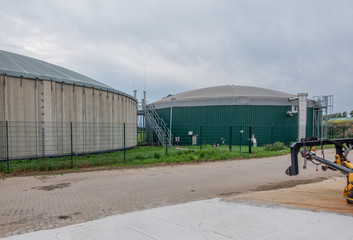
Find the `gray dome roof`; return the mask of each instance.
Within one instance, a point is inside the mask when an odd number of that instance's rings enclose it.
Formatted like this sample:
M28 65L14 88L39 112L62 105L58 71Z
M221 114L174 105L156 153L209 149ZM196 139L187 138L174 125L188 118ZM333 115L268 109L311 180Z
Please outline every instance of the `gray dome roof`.
M172 100L173 102L173 106L194 106L227 105L291 105L288 99L297 96L295 95L279 91L256 87L232 85L225 85L223 86L219 86L197 89L173 95L170 95L156 102L152 103L157 109L162 108L170 107Z
M5 74L9 76L20 77L32 79L39 78L37 79L49 80L82 86L91 87L117 93L132 98L131 96L93 79L78 73L62 67L29 57L5 51L0 50L0 74Z

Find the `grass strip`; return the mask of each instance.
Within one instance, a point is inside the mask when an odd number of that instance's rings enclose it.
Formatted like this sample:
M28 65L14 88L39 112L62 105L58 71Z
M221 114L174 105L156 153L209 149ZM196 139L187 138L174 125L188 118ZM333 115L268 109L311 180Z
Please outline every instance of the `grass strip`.
M126 158L124 162L124 151L118 151L111 153L91 154L75 156L73 158L74 170L105 167L103 168L111 168L137 166L159 164L169 164L212 161L232 159L243 159L269 157L282 155L290 153L290 148L285 146L284 150L276 151L265 151L263 147L252 148L252 154L248 153L248 148L242 145L242 152L240 152L240 146L232 146L232 152L229 151L229 146L224 145L219 147L203 146L201 151L199 146L188 146L176 148L168 148L168 154L165 153L165 148L160 147L146 146L140 147L126 151ZM28 160L15 160L10 162L10 171L11 175L18 175L38 172L63 171L70 171L71 167L71 156L65 157L43 158ZM6 162L0 163L0 171L3 176L6 172Z

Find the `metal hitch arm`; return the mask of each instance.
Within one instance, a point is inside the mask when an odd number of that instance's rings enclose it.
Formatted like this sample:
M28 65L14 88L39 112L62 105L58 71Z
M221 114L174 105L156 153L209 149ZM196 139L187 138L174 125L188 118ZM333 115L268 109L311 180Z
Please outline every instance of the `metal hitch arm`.
M298 157L299 152L301 147L305 146L306 147L319 146L333 144L335 145L336 153L341 157L343 153L343 145L352 146L353 144L353 138L348 138L346 139L324 140L307 140L303 139L302 141L293 143L291 146L291 164L285 172L287 175L292 176L299 174ZM318 157L312 153L308 151L304 151L302 155L308 159L314 159L335 169L340 171L345 174L353 172L351 169L347 168L322 158Z

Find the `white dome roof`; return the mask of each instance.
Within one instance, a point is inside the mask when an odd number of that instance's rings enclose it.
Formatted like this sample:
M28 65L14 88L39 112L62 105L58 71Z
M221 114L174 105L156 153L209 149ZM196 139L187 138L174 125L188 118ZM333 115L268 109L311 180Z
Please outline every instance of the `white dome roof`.
M219 86L197 89L173 95L170 95L156 102L152 103L156 108L165 108L170 106L173 100L173 106L195 106L218 105L291 105L288 99L297 96L295 95L279 91L256 87L249 86L227 85Z
M88 77L81 74L59 66L33 58L1 50L0 51L0 74L5 74L9 76L22 77L32 79L38 78L38 79L54 81L59 82L63 82L69 84L73 84L81 86L92 87L98 89L106 90L133 98L127 94L117 90L103 83Z

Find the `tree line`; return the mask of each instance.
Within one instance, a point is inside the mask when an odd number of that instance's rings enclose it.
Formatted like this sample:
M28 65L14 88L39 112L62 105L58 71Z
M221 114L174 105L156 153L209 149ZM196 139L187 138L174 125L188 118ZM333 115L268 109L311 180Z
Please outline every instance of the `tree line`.
M330 114L328 115L328 119L335 118L344 118L348 117L348 113L345 111L343 112L341 114L341 112ZM353 117L353 110L349 113L350 117Z

